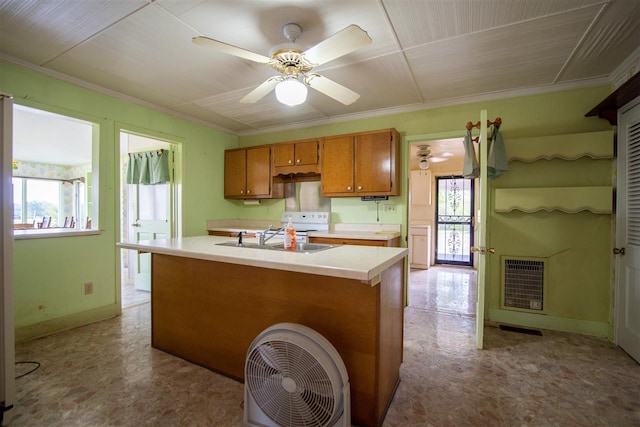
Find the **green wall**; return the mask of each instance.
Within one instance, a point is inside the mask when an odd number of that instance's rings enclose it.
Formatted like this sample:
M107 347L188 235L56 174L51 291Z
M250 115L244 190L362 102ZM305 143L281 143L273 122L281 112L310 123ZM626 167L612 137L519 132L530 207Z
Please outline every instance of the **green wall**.
M236 136L89 90L10 63L0 61L0 91L13 95L15 103L95 122L100 125L99 172L99 235L43 239L17 240L14 244L14 290L16 335L18 340L119 314L119 250L115 245L119 238L118 128L123 127L181 143L182 152L182 228L184 236L205 234L205 220L235 217L236 205L223 199L223 151L239 144ZM82 291L84 282L94 282L94 294L85 296Z
M603 336L611 334L610 311L610 268L611 215L598 215L587 212L572 214L553 212L495 214L491 202L494 188L611 185L612 160L581 159L574 161L554 160L531 163L511 162L509 173L490 183L489 246L497 248L488 261L486 291L487 320L525 326L586 333ZM610 129L608 121L583 116L610 93L610 86L596 87L474 103L433 109L295 130L240 137L240 146L246 146L392 127L396 128L403 137L403 181L402 196L392 198L386 203L397 204L397 211L381 221L403 223L403 238L407 229L407 198L408 142L463 135L466 121L479 121L480 110L485 109L490 120L502 117L501 131L508 146L509 139L601 131ZM543 257L548 260L547 273L546 305L544 315L501 309L501 260L503 256ZM376 223L375 205L371 202L362 202L357 198L333 199L332 204L332 222Z
M0 91L13 94L15 102L85 119L89 116L100 125L100 236L15 241L15 297L16 327L28 330L31 337L46 330L43 324L53 330L119 313L118 252L115 246L118 234L117 128L126 127L182 143L183 236L203 235L205 220L227 218L279 220L285 203L281 200L263 200L260 205L246 206L241 201L223 200L223 149L385 128L397 128L403 137L402 158L402 194L385 203L397 205L396 212L380 212L381 223L401 223L406 237L408 148L406 141L462 133L466 122L479 120L480 109L487 110L489 118L502 117L503 139L610 130L607 121L595 118L585 118L584 114L611 92L607 86L471 103L284 131L237 137L86 89L9 63L0 62ZM570 242L572 248L552 257L552 268L563 285L549 290L551 312L548 316L517 314L508 320L515 323L535 326L540 318L545 318L549 328L582 331L598 334L609 321L609 273L610 215L543 213L530 215L513 213L490 216L492 238L503 247L500 251L511 254L519 249L513 243L520 238L529 252L549 256L542 248L549 244L560 249ZM568 176L582 177L582 161L576 161L564 172L550 172L543 162L526 171L514 163L509 173L490 185L517 186L519 180L528 180L532 176L565 182ZM373 202L362 202L357 198L333 198L332 203L332 222L376 223L376 208ZM499 255L490 260L487 288L487 309L499 317ZM611 180L611 163L602 160L588 176ZM93 280L96 291L91 297L82 295L82 283ZM578 177L576 185L590 185Z

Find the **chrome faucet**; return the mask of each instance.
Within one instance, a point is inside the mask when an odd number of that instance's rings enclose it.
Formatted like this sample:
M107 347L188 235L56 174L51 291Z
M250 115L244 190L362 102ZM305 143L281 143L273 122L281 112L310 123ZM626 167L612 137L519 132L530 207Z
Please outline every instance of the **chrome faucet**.
M274 237L278 232L284 230L284 226L277 229L272 229L272 225L271 224L268 228L259 235L259 245L265 245L267 241ZM274 231L275 233L265 239L265 234L270 231Z

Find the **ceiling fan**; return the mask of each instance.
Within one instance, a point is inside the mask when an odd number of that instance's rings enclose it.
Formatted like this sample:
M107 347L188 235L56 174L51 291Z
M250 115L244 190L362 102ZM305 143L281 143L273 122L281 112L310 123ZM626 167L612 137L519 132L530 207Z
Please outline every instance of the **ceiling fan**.
M452 153L447 152L443 152L440 156L433 156L429 148L429 145L418 145L417 157L419 158L419 168L425 170L429 168L430 162L435 163L446 161L450 157L452 156Z
M308 86L346 105L350 105L359 98L359 94L317 73L311 73L313 68L352 52L371 43L372 40L365 31L355 24L350 25L316 45L303 51L300 45L294 44L302 31L301 27L294 23L288 23L283 28L284 37L290 42L274 47L269 57L259 54L216 40L203 36L194 37L192 41L197 45L213 48L219 51L252 61L269 65L281 74L268 79L240 100L241 103L255 103L275 89L278 100L288 105L298 105L305 101Z

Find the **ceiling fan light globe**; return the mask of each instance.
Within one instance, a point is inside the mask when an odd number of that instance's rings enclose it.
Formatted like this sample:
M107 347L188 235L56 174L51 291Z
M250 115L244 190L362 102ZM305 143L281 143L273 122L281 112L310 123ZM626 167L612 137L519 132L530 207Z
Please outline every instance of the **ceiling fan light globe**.
M299 105L305 102L307 95L307 88L304 84L297 80L292 79L288 79L281 82L276 86L275 90L278 101L286 105L291 106Z
M428 160L424 157L420 159L419 164L419 168L423 170L424 170L428 169L429 165Z

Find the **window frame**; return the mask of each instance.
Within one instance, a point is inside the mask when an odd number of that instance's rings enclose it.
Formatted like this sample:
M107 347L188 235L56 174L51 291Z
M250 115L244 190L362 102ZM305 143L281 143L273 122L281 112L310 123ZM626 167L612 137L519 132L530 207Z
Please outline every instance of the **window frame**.
M91 127L91 154L90 183L85 182L85 202L88 218L90 218L91 228L85 229L86 217L77 217L76 222L80 224L81 228L17 229L13 230L14 239L18 240L57 237L66 237L101 234L102 232L99 227L100 216L99 189L100 156L99 155L101 134L105 131L106 119L96 117L62 108L58 108L25 100L14 102L14 107L24 107L41 111L45 113L69 118L73 120L84 122ZM78 208L78 198L76 194L72 203L72 210L77 216ZM14 176L19 178L34 179L48 179L44 178L21 176ZM55 181L66 181L56 177ZM59 197L64 197L61 192Z

